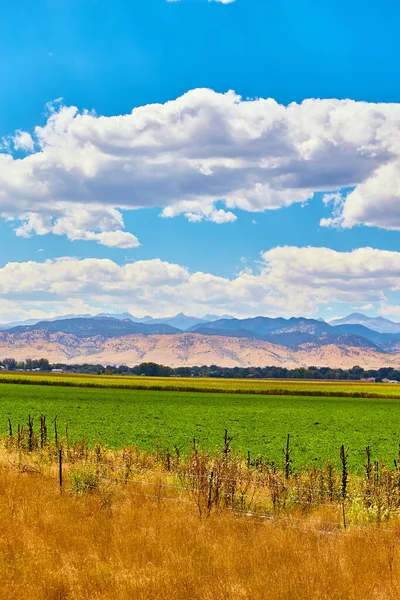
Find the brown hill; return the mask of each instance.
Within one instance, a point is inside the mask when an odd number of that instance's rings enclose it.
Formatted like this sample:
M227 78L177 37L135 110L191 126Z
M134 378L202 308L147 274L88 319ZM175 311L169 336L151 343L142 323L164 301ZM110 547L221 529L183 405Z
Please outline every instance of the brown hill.
M310 365L349 368L357 364L366 368L378 368L384 366L400 367L400 354L386 354L370 349L331 344L323 345L306 344L295 350L279 345L259 340L218 336L208 336L190 333L184 333L177 335L153 335L147 336L139 334L110 338L99 336L80 338L72 334L60 333L52 333L42 330L14 333L0 332L0 359L12 357L18 360L29 358L47 358L52 362L77 363L82 362L106 364L125 364L130 366L149 361L172 366L216 365L230 367L239 366L250 367L277 365L290 368Z

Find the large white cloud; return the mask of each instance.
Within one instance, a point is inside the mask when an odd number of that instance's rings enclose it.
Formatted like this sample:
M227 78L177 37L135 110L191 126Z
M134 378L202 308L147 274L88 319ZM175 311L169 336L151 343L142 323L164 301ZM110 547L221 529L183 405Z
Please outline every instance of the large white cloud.
M371 248L362 248L349 252L339 252L326 248L277 247L262 254L260 263L254 271L247 270L230 279L200 272L191 273L185 267L156 259L119 265L109 259L84 259L66 258L42 262L9 263L0 270L0 322L42 314L48 316L69 312L129 311L139 316L146 314L163 315L184 311L200 315L210 312L221 314L228 312L241 316L269 315L273 316L314 315L319 309L332 303L343 303L350 306L355 303L374 303L382 308L384 314L396 314L396 306L391 312L386 296L389 292L392 299L400 296L400 252L383 251Z
M159 207L166 218L184 213L190 220L208 219L222 224L236 219L235 208L255 212L276 209L309 200L317 190L329 193L348 188L355 189L336 205L332 217L321 224L349 227L361 223L400 230L400 104L379 104L342 100L306 100L300 104L281 105L271 99L244 100L233 92L220 94L208 89L195 89L173 101L136 108L129 114L107 117L65 106L51 106L47 122L30 133L19 131L3 145L4 150L0 155L0 215L20 221L17 231L24 235L49 232L68 235L72 239L95 239L104 244L99 234L114 231L116 236L104 236L109 244L135 247L139 241L131 234L121 235L124 225L120 210ZM13 143L19 154L11 153ZM20 153L24 150L28 153L21 158Z

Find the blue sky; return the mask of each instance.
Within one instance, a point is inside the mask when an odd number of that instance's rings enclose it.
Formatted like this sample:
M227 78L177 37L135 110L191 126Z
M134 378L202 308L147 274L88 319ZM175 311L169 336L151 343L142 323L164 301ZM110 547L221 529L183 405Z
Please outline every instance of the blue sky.
M311 0L237 0L228 4L198 0L130 2L126 0L37 0L34 7L26 1L1 4L0 20L2 24L0 78L0 138L2 142L0 176L0 320L107 308L112 311L129 310L136 314L169 314L177 311L241 315L270 314L321 316L328 318L356 310L398 318L400 313L397 283L400 272L400 158L399 4L393 1L324 3ZM271 97L276 105L256 102ZM143 107L131 120L129 116L136 107ZM298 103L297 109L285 110L290 103ZM235 98L225 95L234 89Z

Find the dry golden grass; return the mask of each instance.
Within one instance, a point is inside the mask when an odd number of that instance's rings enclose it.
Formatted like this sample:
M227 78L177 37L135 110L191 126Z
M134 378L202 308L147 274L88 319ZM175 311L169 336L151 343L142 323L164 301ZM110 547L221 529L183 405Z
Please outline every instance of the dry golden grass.
M332 533L321 532L325 521L338 521L338 510L322 507L311 513L297 513L298 520L272 522L264 519L239 516L230 511L217 511L202 520L193 504L155 500L121 487L78 495L59 491L57 482L44 467L38 473L11 463L6 453L0 458L0 598L36 600L126 600L130 599L201 600L315 599L322 600L396 599L400 597L400 535L375 528L350 528L345 533L333 528ZM400 530L400 524L392 520L391 528Z

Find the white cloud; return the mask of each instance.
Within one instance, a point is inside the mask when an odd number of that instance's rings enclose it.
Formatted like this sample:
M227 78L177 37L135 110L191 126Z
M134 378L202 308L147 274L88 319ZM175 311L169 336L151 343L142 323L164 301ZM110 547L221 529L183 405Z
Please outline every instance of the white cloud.
M140 245L138 239L133 234L119 230L114 231L109 231L97 233L93 232L83 232L81 237L77 239L95 240L100 244L109 247L116 247L125 249L134 248L138 247Z
M360 306L353 306L352 308L357 311L367 311L375 309L372 303L367 303Z
M400 252L383 251L371 248L362 248L349 252L339 252L326 248L277 247L262 254L259 264L245 269L232 279L201 272L191 273L183 266L162 261L158 259L128 263L121 266L111 260L65 258L43 262L7 263L0 271L0 320L10 320L8 312L11 305L13 318L25 318L34 311L47 313L74 312L77 305L85 306L85 312L128 310L136 315L153 314L164 315L183 311L201 315L210 312L219 314L232 313L241 316L267 315L272 316L315 315L322 308L341 303L348 308L356 303L377 304L383 314L389 310L386 295L400 299Z
M138 239L132 234L116 228L124 226L122 215L115 209L108 207L96 207L74 206L73 211L60 205L55 212L56 216L34 213L30 212L21 216L22 224L15 229L16 236L29 237L34 233L41 235L52 233L56 235L66 235L71 241L80 240L92 240L109 247L134 248L140 245Z
M15 150L22 150L28 152L32 152L34 149L34 141L32 137L29 133L18 130L13 137L12 140Z
M389 318L395 320L395 321L400 319L400 303L397 305L392 305L386 302L385 302L380 306L379 313L380 315L386 318Z
M363 182L352 192L348 195L343 205L342 211L339 217L341 226L348 228L358 224L364 224L370 226L382 227L386 229L396 230L400 230L400 159L398 159L383 165L378 168ZM398 127L398 134L400 137L400 127Z
M140 107L125 115L105 117L60 104L50 105L47 123L30 134L20 131L13 137L14 143L32 152L23 158L12 157L6 143L0 156L0 215L21 221L23 227L16 230L25 235L47 231L69 236L62 223L77 212L83 220L92 213L90 229L78 224L77 231L102 233L101 212L113 211L114 220L118 211L158 206L166 218L184 214L191 221L209 220L221 223L234 221L236 208L255 213L307 202L319 190L331 197L332 215L321 224L351 227L359 223L400 230L400 104L377 104L344 100L306 100L300 104L281 105L271 99L244 100L233 92L222 94L206 89L195 89L171 102ZM124 229L120 212L120 218L115 233Z

